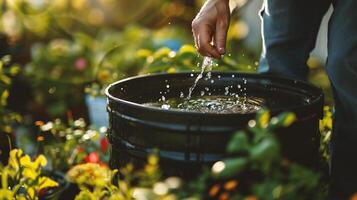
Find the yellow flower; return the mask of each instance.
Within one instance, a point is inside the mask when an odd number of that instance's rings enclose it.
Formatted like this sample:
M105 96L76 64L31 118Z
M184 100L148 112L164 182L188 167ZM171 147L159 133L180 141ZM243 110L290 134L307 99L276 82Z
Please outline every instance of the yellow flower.
M0 199L3 200L12 200L14 195L13 195L12 191L5 189L0 189Z
M87 190L84 190L80 192L75 198L75 200L96 200L96 198L94 194Z
M44 188L54 187L58 187L58 183L55 181L47 177L40 177L39 180L39 190L43 189Z
M147 49L141 49L136 52L136 56L140 58L145 58L151 55L152 53L153 52Z
M186 44L182 46L179 51L179 54L187 53L196 54L196 50L195 47L191 46L193 45Z
M270 117L270 113L268 111L264 111L264 112L259 119L259 122L260 126L264 128L268 126L269 121Z
M27 192L31 199L34 199L35 197L35 189L31 187L27 187L29 188L26 188Z
M157 165L159 161L159 159L157 155L152 154L148 156L148 164L153 165Z
M37 171L31 168L24 168L22 174L23 176L32 180L35 180L38 176L39 174L36 172Z
M296 115L293 113L289 113L285 119L283 123L285 126L290 126L296 119Z
M94 163L88 163L84 164L76 165L67 172L67 177L70 182L76 183L80 185L84 184L89 185L100 187L103 187L109 184L111 180L112 174L110 170L111 169L106 168Z
M32 163L33 164L31 161L31 158L27 155L25 155L21 157L20 160L20 165L26 167L32 168L33 167Z
M21 163L18 163L18 158L20 158L21 157L23 153L21 149L14 149L10 151L9 162L8 166L9 165L12 168L16 170L19 169L19 164Z
M170 67L167 71L167 73L175 73L176 72L176 68L172 67Z
M34 162L34 163L37 169L39 166L43 166L42 167L47 165L47 159L43 156L45 155L39 155Z

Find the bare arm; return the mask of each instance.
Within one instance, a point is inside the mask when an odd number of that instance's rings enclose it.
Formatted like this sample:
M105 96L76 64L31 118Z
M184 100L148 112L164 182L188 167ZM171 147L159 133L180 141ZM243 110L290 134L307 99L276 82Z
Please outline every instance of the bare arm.
M225 53L226 39L229 25L230 17L230 13L229 0L207 0L195 18L192 23L192 29L196 47L198 51L201 55L211 57L218 58Z

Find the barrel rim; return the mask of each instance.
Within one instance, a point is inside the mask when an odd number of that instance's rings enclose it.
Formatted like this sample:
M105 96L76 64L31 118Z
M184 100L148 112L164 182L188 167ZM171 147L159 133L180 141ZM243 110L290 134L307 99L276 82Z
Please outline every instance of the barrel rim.
M161 113L177 115L205 116L219 117L220 116L241 116L254 115L257 113L207 113L191 111L183 111L176 109L171 109L167 110L159 108L146 106L135 102L129 101L113 96L110 92L111 88L115 87L117 85L130 81L143 78L149 78L167 76L181 76L193 74L198 74L198 72L180 72L171 74L164 72L160 72L162 73L157 73L145 75L139 75L126 78L115 82L106 87L105 94L109 100L126 105L127 106L144 110L144 111ZM277 80L288 82L292 84L303 84L306 88L307 86L310 90L314 90L314 93L319 93L309 104L305 105L298 105L284 108L269 109L270 112L277 113L281 112L285 110L290 111L295 111L300 108L309 106L313 107L315 105L321 104L323 101L324 94L322 89L308 82L300 80L296 80L284 77L268 74L247 73L235 72L230 72L212 71L212 75L230 75L235 74L243 77L252 78L256 77L257 78Z

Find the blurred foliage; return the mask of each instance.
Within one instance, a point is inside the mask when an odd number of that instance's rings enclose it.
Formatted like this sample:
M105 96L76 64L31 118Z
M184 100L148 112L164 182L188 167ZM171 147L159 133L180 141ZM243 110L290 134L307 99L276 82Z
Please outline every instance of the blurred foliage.
M214 164L212 170L215 177L225 180L235 178L239 184L237 188L239 195L233 195L231 199L242 199L241 194L253 195L258 199L298 199L303 192L305 198L310 199L324 199L326 194L322 190L319 180L320 180L319 174L309 169L287 160L283 158L280 152L280 146L274 131L277 127L289 127L295 120L295 115L291 113L283 113L278 116L270 118L269 112L265 110L261 110L257 115L256 120L252 120L248 124L249 127L247 131L240 131L235 134L227 147L227 151L238 156L226 160L220 161ZM238 189L240 184L244 188L249 188L246 191ZM218 193L212 196L222 195L222 193ZM247 177L247 174L252 175Z
M191 7L195 5L191 1L167 0L162 0L158 1L152 0L134 0L130 1L96 0L92 1L80 0L73 1L67 0L2 0L0 3L0 31L8 35L11 41L56 38L54 37L71 35L72 31L80 31L90 33L96 33L99 27L109 27L122 28L131 23L138 23L142 25L150 25L150 27L161 27L172 22L179 23L183 21L186 23L190 21L195 13L194 9Z
M187 44L184 45L176 52L166 47L164 47L153 52L148 49L142 49L137 52L137 56L146 60L144 67L140 73L145 74L151 73L166 72L171 73L187 71L193 71L200 70L200 65L204 59L198 55L194 46ZM213 64L218 70L223 71L236 71L238 70L242 72L255 72L256 67L253 67L254 64L251 59L238 55L233 58L230 54L222 57L222 59L214 60Z
M18 74L20 69L19 66L15 65L16 64L11 65L10 63L10 59L12 59L8 56L4 56L6 57L1 58L0 63L0 132L11 133L12 131L11 125L15 122L17 121L17 122L21 121L21 117L17 114L14 113L7 108L8 100L9 95L10 95L9 91L12 81L12 77Z
M107 130L104 126L98 130L88 127L83 119L71 120L67 123L63 123L60 119L56 119L56 120L45 123L41 121L37 121L36 123L39 127L41 131L38 136L37 139L39 147L39 152L44 154L49 160L51 170L64 172L74 165L81 163L97 163L105 166L109 159L109 146L107 138L105 136Z
M37 200L40 196L40 192L44 189L49 188L58 187L58 183L48 177L44 176L42 172L42 168L47 164L47 160L43 155L39 155L33 162L29 155L24 154L21 149L15 149L10 152L10 156L9 161L7 166L1 168L1 180L0 199L9 200L17 199L30 200Z
M320 147L320 151L322 155L322 157L327 161L325 162L329 162L330 158L329 143L330 145L332 130L332 122L333 118L332 113L332 107L326 106L324 108L324 116L322 120L320 120L320 130L321 138L320 143L321 141Z
M161 29L157 31L153 31L139 26L131 25L120 31L116 31L108 29L104 29L98 33L95 37L87 34L78 32L72 34L72 39L54 39L47 43L37 43L32 46L31 53L31 61L26 66L25 71L27 76L31 78L31 82L35 99L38 104L47 106L51 117L60 117L69 109L81 103L84 99L82 89L86 86L85 91L94 96L102 95L105 87L115 81L130 76L137 75L143 65L144 60L137 57L137 51L142 48L154 49L170 42L175 42L179 44L182 42L180 38L174 39L175 35L171 29ZM167 40L160 35L166 33ZM180 28L175 30L180 33Z
M137 199L141 200L168 199L235 199L239 200L248 199L298 199L302 195L307 199L325 199L326 191L318 173L307 168L287 160L281 155L279 142L273 131L277 128L290 126L295 120L295 115L291 113L283 113L274 117L270 117L270 113L266 110L261 110L255 120L250 120L247 130L235 132L227 147L229 158L215 163L210 170L206 170L194 180L189 182L183 182L179 177L170 177L163 179L160 174L158 157L154 155L148 156L148 164L141 170L134 170L134 166L130 164L120 169L111 171L107 167L94 164L84 164L73 167L67 174L70 181L78 184L81 191L75 199L108 199L112 198L119 199Z
M147 164L140 170L134 170L134 166L130 164L118 170L110 170L109 168L94 164L84 164L75 166L67 172L68 181L78 184L81 191L75 198L76 200L95 199L111 199L116 200L139 199L153 199L157 200L164 199L174 199L173 195L168 193L170 189L175 189L179 187L181 182L177 177L171 177L162 182L158 164L158 157L154 154L148 156Z

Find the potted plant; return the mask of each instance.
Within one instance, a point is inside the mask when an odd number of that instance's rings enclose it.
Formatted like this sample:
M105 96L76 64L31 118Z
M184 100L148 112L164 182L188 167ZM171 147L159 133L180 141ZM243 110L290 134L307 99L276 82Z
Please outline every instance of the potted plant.
M51 199L56 199L66 186L68 185L63 176L61 177L54 177L61 182L57 182L47 176L44 176L42 169L47 163L46 158L42 155L38 155L35 160L31 160L30 156L23 153L22 149L16 149L12 150L11 149L8 165L7 165L1 169L1 186L0 193L1 199L26 199L30 200L35 199L49 199L49 197L54 197Z
M41 121L37 121L36 123L39 127L41 131L36 139L39 143L39 153L43 153L48 159L50 164L49 169L52 171L66 172L72 166L82 163L98 163L104 165L109 162L109 155L108 150L109 146L106 136L105 138L106 128L104 127L99 130L88 127L83 118L75 120L71 119L66 124L59 119L56 120L45 123Z

